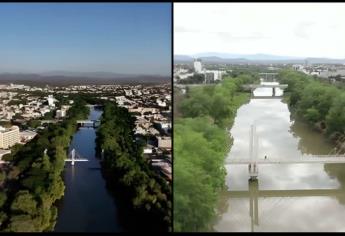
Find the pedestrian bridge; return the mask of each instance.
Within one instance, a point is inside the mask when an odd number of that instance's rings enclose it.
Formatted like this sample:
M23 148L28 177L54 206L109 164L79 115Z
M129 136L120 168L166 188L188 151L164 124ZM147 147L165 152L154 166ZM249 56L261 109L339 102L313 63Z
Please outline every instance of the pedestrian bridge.
M267 158L265 155L265 158L258 158L258 138L256 134L256 128L254 124L251 127L249 151L249 158L231 158L225 161L225 165L248 165L249 175L250 179L256 179L258 176L258 165L269 164L324 164L341 163L345 163L345 154L323 155L313 155L303 156L296 158L297 157L289 158Z
M73 148L68 155L68 158L65 159L66 162L71 162L71 165L74 165L75 162L84 162L89 161L89 160L83 157L78 153L77 153L75 149Z
M67 159L66 157L65 162L71 162L71 165L74 165L75 162L84 162L89 161L89 160L83 157L78 153L77 153L75 149L73 148L68 154ZM44 150L44 155L48 154L47 153L47 149Z
M308 155L310 156L299 157L301 158L285 159L275 158L259 159L255 160L255 163L260 164L303 164L318 163L322 164L337 163L345 163L345 155ZM226 160L226 164L249 164L253 162L253 160L249 159L232 158L227 161Z

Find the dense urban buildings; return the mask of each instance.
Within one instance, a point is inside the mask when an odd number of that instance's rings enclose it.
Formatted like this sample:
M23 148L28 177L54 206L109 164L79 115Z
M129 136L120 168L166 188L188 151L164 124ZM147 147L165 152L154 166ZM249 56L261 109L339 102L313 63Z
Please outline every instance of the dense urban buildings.
M67 112L73 103L73 99L79 94L85 95L89 94L103 100L112 101L129 110L136 118L134 130L138 140L145 140L146 144L144 156L152 163L152 166L168 180L172 181L171 168L172 157L171 154L171 129L172 125L171 112L171 89L169 84L155 85L84 85L61 87L53 87L49 86L41 87L20 85L11 83L0 85L0 95L2 98L2 104L0 104L0 121L8 124L14 123L20 126L21 130L16 125L12 128L2 128L0 135L0 148L6 149L12 146L16 143L24 143L32 139L38 130L43 129L47 124L57 122L66 117Z

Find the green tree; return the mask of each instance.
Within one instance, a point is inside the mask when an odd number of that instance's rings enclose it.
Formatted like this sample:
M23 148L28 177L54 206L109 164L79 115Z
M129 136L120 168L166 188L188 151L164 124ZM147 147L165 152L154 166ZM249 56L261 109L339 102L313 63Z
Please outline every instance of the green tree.
M4 192L0 192L0 209L3 207L7 199L7 194Z
M343 92L341 96L340 95L338 99L335 99L332 105L326 118L326 121L328 133L332 133L337 132L341 133L345 136L345 92Z
M28 122L28 126L33 127L31 128L36 128L41 125L41 122L38 120L31 120Z
M15 211L31 214L35 214L37 203L34 199L34 197L26 190L20 190L16 195L14 201L13 201L11 206L11 210L17 212Z
M38 231L36 230L34 222L31 216L29 215L21 214L23 215L16 215L11 218L11 221L9 226L9 230L13 232L34 232Z
M4 171L0 170L0 185L5 181L6 177L6 173Z

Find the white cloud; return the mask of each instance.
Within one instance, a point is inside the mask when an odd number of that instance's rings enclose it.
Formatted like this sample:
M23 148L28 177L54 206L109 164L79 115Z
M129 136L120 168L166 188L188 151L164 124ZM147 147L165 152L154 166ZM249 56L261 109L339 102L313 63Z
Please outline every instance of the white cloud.
M206 52L241 53L246 54L264 53L288 56L345 58L345 3L340 3L174 3L174 44L175 54L192 54Z

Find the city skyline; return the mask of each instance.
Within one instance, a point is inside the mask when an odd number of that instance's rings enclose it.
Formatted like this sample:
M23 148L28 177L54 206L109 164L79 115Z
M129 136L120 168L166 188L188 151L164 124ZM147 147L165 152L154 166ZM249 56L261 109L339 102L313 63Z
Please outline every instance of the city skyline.
M43 3L28 4L18 3L9 3L0 5L0 25L2 37L0 64L0 73L44 73L52 71L97 72L106 72L122 74L151 75L171 75L171 26L171 3L151 4L135 4L125 3L115 4L109 3L65 4Z

